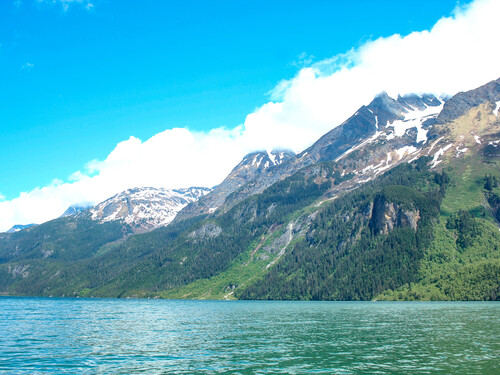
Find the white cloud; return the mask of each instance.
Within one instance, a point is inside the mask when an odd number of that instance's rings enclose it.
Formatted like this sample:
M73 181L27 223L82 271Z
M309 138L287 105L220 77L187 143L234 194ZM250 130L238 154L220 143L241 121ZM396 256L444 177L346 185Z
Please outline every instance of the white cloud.
M457 8L452 16L439 20L431 30L412 33L407 36L396 35L367 42L359 48L301 69L294 78L280 82L270 95L272 100L247 116L243 124L232 129L219 128L206 132L196 132L183 128L168 129L144 141L133 137L118 144L105 160L95 160L69 177L67 182L55 181L48 186L24 193L12 200L0 202L0 230L5 230L14 224L42 222L58 216L70 205L81 202L98 202L129 187L140 186L186 187L194 185L212 186L220 182L245 153L258 149L281 147L301 151L326 132L353 114L361 105L369 103L376 94L384 90L393 95L411 92L428 92L438 94L452 94L477 87L500 76L500 65L497 39L500 34L500 24L496 21L500 10L500 0L478 0L464 8Z
M296 61L292 62L292 65L297 66L301 68L312 65L313 61L314 61L314 57L313 55L309 55L305 52L301 52L297 57Z
M464 8L457 8L452 17L441 18L430 31L415 32L405 37L396 35L367 42L358 49L315 64L310 67L302 69L298 75L289 81L281 82L271 94L271 98L281 98L283 105L282 115L289 115L294 123L299 122L302 115L324 131L346 119L350 115L361 105L367 103L378 93L385 90L391 95L408 92L429 92L437 94L452 94L477 87L489 81L500 77L500 55L497 38L500 33L500 23L496 20L500 10L500 0L479 0Z
M22 193L19 197L9 201L0 202L0 230L6 230L15 223L35 222L39 223L59 216L72 204L83 202L97 203L125 189L137 186L159 186L173 188L195 186L212 186L220 182L240 159L241 153L253 146L248 145L242 134L242 126L231 130L220 128L206 132L195 132L182 128L169 129L156 135L145 141L132 137L118 144L105 160L95 160L88 163L84 170L73 173L66 183L55 179L49 186L35 189L27 193Z
M36 0L40 3L53 4L60 4L65 12L66 11L68 10L70 5L74 4L78 4L84 6L86 10L91 10L94 6L93 1L91 0Z
M27 62L21 66L22 71L23 70L30 71L33 69L34 65L34 64Z

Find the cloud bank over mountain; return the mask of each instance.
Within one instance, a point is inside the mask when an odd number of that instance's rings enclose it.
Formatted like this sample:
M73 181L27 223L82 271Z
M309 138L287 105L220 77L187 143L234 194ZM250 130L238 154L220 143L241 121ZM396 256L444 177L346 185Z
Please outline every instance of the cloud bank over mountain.
M457 7L451 16L440 19L431 30L418 31L406 36L396 35L367 42L358 48L301 69L294 78L280 82L270 94L271 100L247 116L244 123L233 128L217 128L207 132L195 132L185 128L168 129L144 141L134 137L119 143L104 160L94 160L70 176L66 181L54 180L50 185L21 193L16 199L0 201L0 232L9 229L13 224L40 223L59 216L69 205L81 202L99 202L125 189L138 186L148 186L174 188L194 186L213 186L220 182L246 153L260 149L289 148L297 152L303 150L323 134L341 123L381 91L387 91L391 96L412 92L450 95L479 86L500 76L498 38L500 26L497 20L500 9L500 2L495 0L478 0L464 7Z

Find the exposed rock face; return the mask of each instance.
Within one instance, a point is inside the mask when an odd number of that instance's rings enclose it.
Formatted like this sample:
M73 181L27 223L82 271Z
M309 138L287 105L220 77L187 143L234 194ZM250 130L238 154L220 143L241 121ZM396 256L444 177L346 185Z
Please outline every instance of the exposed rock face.
M217 225L214 223L207 223L200 228L192 232L187 236L195 242L208 238L214 238L218 236L222 233L222 228Z
M143 232L167 225L171 222L179 211L190 203L195 201L211 190L207 188L194 187L185 189L143 188L139 188L129 189L112 197L89 210L92 219L102 222L106 222L116 220L122 220L133 228L135 232Z
M13 267L9 266L8 268L8 272L15 278L17 277L26 278L29 276L29 265L24 265L20 264Z
M476 153L490 159L497 159L500 155L500 118L498 115L498 109L500 106L500 99L496 102L490 101L486 101L471 109L463 115L451 121L444 123L436 123L429 131L429 142L420 154L433 157L431 166L434 168L440 167L445 161L454 158L461 158L471 153ZM471 96L479 100L476 93Z
M437 123L443 123L454 120L465 114L474 107L487 102L496 102L500 101L500 78L490 82L476 89L465 92L461 92L455 95L449 100L446 103L442 111L437 118Z
M373 233L378 234L387 234L397 227L410 227L414 230L417 230L419 219L420 221L420 214L418 210L413 210L403 209L401 205L397 205L391 202L387 202L385 196L380 195L375 198L372 209L372 212L369 225Z

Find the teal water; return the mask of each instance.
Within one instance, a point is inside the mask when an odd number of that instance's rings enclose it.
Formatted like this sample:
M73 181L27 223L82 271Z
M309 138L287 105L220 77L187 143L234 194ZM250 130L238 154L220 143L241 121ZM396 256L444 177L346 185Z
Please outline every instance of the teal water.
M408 373L485 374L500 374L500 303L457 303L316 302L198 301L91 299L19 298L4 297L0 299L0 373L26 374L39 373L62 373L157 374L228 373L233 374L274 373L404 374Z

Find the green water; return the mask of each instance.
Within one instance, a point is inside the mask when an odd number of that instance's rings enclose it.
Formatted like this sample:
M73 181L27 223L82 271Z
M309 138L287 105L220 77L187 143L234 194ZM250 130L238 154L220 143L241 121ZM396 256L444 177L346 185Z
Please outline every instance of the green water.
M216 373L243 374L276 373L299 374L305 373L372 374L442 373L447 374L500 374L500 303L454 303L432 302L399 303L371 302L305 302L201 301L20 298L0 297L0 373L54 373L167 374Z

